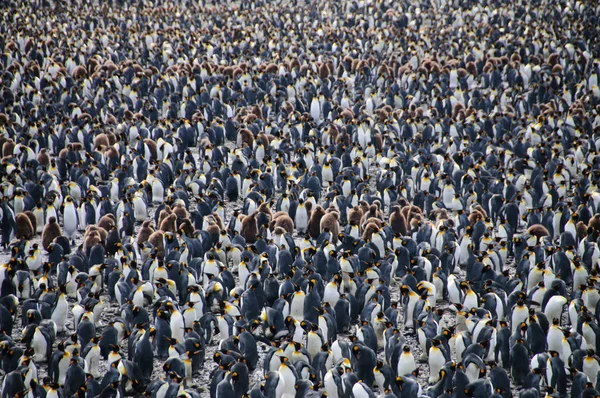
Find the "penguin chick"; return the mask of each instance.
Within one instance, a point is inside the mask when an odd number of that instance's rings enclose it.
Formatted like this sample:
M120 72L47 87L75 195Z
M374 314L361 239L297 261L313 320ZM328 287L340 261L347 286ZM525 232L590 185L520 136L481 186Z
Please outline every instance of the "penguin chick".
M340 232L339 217L339 213L335 212L326 213L320 220L320 232L329 231L332 237L332 243L337 244L339 232Z
M175 214L178 220L188 219L189 215L189 214L187 210L183 204L179 203L180 204L175 205L172 209L173 214Z
M30 218L24 213L20 213L15 216L15 237L19 239L24 239L28 240L32 238L35 233L35 229L32 224Z
M404 216L401 212L400 206L392 206L392 210L389 217L389 223L393 231L397 234L406 235L407 231L407 227L406 220Z
M169 205L165 205L165 206L159 213L159 214L156 225L160 226L165 219L170 215L172 214L172 210L170 206Z
M254 136L250 130L243 128L245 129L240 129L239 134L238 132L237 145L241 147L245 145L251 148L253 147L254 141L255 140Z
M99 237L103 245L105 243L108 236L108 230L99 227L94 225L91 225L86 228L86 230L84 234L84 239L89 235L93 234L97 234Z
M213 241L217 241L219 236L221 232L221 229L217 223L211 218L212 219L207 220L208 224L206 227L206 230L213 239Z
M94 142L94 148L96 149L104 147L108 147L110 145L108 136L104 133L99 133L101 134L96 135Z
M482 212L476 209L474 209L469 215L468 220L470 225L473 226L477 221L486 219L485 218L485 216L484 212Z
M33 228L33 234L35 235L38 225L36 216L32 211L28 210L23 213L24 214L29 218L29 219Z
M364 228L369 222L373 222L372 218L378 219L381 223L382 217L382 215L378 205L379 201L375 201L372 205L370 205L367 212L363 214L363 216L361 220L361 224Z
M308 223L307 230L309 235L314 239L318 237L321 231L320 224L321 220L326 214L325 210L319 205L317 205L312 212Z
M48 166L50 163L50 158L47 152L47 149L43 148L42 148L38 154L37 156L37 160L40 165L44 166Z
M586 224L582 221L578 221L576 225L576 229L578 237L581 239L585 238L587 236L588 232L588 228Z
M167 217L162 220L158 229L164 233L165 232L170 232L174 233L177 231L176 224L177 220L177 216L174 214L169 214Z
M535 236L539 239L540 238L545 237L550 235L548 230L543 225L539 224L534 224L528 228L527 233L533 236Z
M148 239L148 242L153 245L155 249L157 257L161 259L164 258L165 249L164 246L164 235L162 231L156 231L152 233Z
M98 231L94 231L87 234L84 236L83 245L84 251L87 253L93 247L98 244L102 244L102 240L100 235Z
M242 220L241 236L242 235L248 244L255 243L259 234L258 224L256 218L258 211L255 211L252 215L245 216Z
M594 231L599 232L600 232L600 213L597 213L589 220L588 224L588 228L592 228Z
M50 217L47 224L44 228L42 232L42 246L47 252L50 245L56 237L61 236L61 229L55 217Z
M377 232L379 231L379 227L376 223L372 222L370 222L365 226L364 231L362 237L362 239L366 241L370 241L372 237L372 234Z
M145 220L147 221L144 221L138 233L137 239L137 243L139 247L143 246L143 243L149 240L149 238L154 232L153 228L151 226L153 221L149 220Z
M114 215L110 213L108 213L101 217L97 224L98 227L103 229L108 232L112 229L112 227L116 225L116 223Z
M278 212L273 215L273 219L271 223L271 230L275 231L274 230L279 227L284 229L288 234L293 234L294 228L294 223L290 216L285 212Z
M354 206L348 213L348 224L355 225L360 225L360 220L362 219L363 213L360 207L356 206Z

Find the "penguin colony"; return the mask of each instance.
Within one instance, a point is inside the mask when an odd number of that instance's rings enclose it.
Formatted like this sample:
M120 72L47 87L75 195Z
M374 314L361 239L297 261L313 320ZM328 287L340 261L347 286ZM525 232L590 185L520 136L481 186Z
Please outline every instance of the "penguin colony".
M172 2L43 3L11 2L2 5L0 114L1 182L0 349L1 397L337 397L595 397L600 395L599 320L600 163L599 4L592 1L374 1L183 4Z

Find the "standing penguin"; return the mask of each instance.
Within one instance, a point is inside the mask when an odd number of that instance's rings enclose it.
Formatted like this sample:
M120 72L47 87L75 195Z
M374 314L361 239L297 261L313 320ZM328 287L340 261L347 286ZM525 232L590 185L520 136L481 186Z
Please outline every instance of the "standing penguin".
M77 392L81 386L85 384L86 378L86 374L80 363L76 358L71 358L70 365L66 373L65 380L64 391L67 396L70 396Z
M65 234L67 238L71 239L71 244L75 244L74 238L77 231L79 223L78 218L78 212L72 197L68 195L65 199L63 211L63 225Z
M497 366L495 362L490 362L489 365L491 368L489 375L490 381L494 387L496 391L502 394L502 397L511 397L511 392L510 381L507 373L505 369L501 367Z
M220 398L235 397L236 395L235 390L233 386L232 373L228 372L225 373L223 378L216 386L214 397L216 398Z
M600 359L595 353L594 349L587 349L586 355L583 359L583 367L582 369L583 373L587 375L592 384L595 387L597 374L600 369Z
M15 220L15 216L13 211L7 202L6 198L5 196L0 205L0 224L2 239L2 244L5 249L7 248L14 234L16 227Z
M145 330L142 337L138 340L133 358L135 363L139 364L140 371L143 378L144 383L150 383L153 368L152 366L154 358L151 338L154 338L156 334L156 329L150 328L149 330Z
M2 384L2 393L1 398L21 397L26 396L23 394L26 390L22 373L20 370L14 370L5 375Z
M44 215L44 210L40 203L33 210L32 212L36 219L36 233L41 233L43 230L45 224L44 221L45 220Z
M308 225L310 217L311 202L306 202L301 198L300 198L296 207L294 215L294 224L296 228L296 232L299 234L303 234L307 232Z
M66 325L67 315L69 307L66 296L67 296L66 285L61 285L56 295L55 301L51 313L51 317L52 321L56 324L57 332L66 332Z
M47 330L43 327L36 327L30 344L34 351L33 359L37 362L47 362L50 358L52 350L52 342L51 337Z
M415 307L420 298L420 296L415 292L407 285L402 285L400 289L402 298L402 301L404 305L404 322L405 327L412 328L416 329L413 321L414 317L414 313Z
M284 396L288 395L291 396L295 396L295 386L298 376L293 366L289 362L289 360L286 356L281 358L282 361L279 367L278 373L283 385L283 392Z
M98 343L98 339L94 337L90 341L87 346L84 347L82 351L82 356L85 360L85 373L92 375L92 377L97 378L101 376L99 369L99 362L101 354L101 350Z
M92 340L96 334L96 329L94 324L90 318L87 313L83 315L76 328L77 330L77 336L80 347L86 347Z
M376 355L374 351L365 345L355 343L352 347L352 354L357 358L356 367L356 374L359 378L359 380L363 380L368 386L372 386L375 379L374 375L373 370L376 367L377 361Z
M398 361L397 370L397 375L402 376L412 373L417 368L415 360L413 354L412 354L408 345L404 345L402 349L402 353Z
M147 204L144 196L140 193L135 193L133 197L132 202L134 213L134 217L136 222L144 222L147 220L148 216Z
M155 204L160 204L164 203L165 189L164 185L162 180L154 176L151 180L152 202Z
M429 382L431 384L433 384L439 380L440 371L446 362L447 355L440 339L433 339L431 342L431 346L428 354L430 371Z
M52 355L51 361L49 365L49 375L52 380L52 382L58 385L64 385L66 377L67 371L69 367L71 361L72 355L69 351L64 351L64 346L60 342L58 348Z
M530 370L530 364L528 352L527 348L524 344L524 339L518 338L513 345L510 350L510 363L511 375L515 384L518 385L522 385L524 381L526 376Z

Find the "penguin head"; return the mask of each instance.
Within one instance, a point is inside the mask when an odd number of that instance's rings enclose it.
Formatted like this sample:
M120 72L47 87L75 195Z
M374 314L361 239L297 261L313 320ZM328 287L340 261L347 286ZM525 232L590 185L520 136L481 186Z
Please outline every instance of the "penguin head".
M454 327L450 327L443 330L442 333L447 339L449 339L454 335L454 331L455 327L453 326Z
M484 378L486 374L486 368L484 367L482 368L480 368L479 372L479 376L480 378Z
M397 376L395 380L395 382L398 388L402 391L402 387L404 383L405 382L403 377L401 376Z
M591 348L590 348L586 350L586 356L589 357L593 357L595 354L595 350Z

